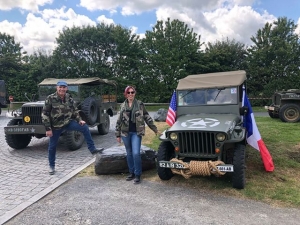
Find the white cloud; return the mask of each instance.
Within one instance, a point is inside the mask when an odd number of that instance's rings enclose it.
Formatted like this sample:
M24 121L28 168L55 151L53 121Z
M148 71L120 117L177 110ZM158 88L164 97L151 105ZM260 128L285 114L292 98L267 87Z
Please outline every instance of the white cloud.
M250 37L253 36L258 29L263 27L266 22L271 22L276 19L275 17L270 15L266 13L262 15L256 12L249 6L238 6L236 5L232 7L228 7L221 8L211 11L203 12L199 10L192 10L189 8L182 8L181 10L177 10L173 8L161 8L156 11L158 21L159 20L166 20L168 17L172 19L178 19L184 22L194 29L197 34L201 35L201 41L208 42L214 42L217 40L229 38L246 44L250 44Z
M45 49L46 51L50 51L54 49L55 45L55 40L58 36L60 31L65 27L81 26L85 26L90 25L95 26L97 23L86 16L77 14L71 9L65 10L65 8L60 8L62 9L52 10L49 9L41 11L38 15L30 13L27 15L26 22L23 26L19 23L13 23L6 21L0 22L0 29L5 30L7 34L14 36L16 41L21 43L24 48L29 54L38 49L41 48Z
M110 19L103 15L102 15L97 18L97 22L102 23L109 24L107 25L114 24L115 24L113 20L114 19Z
M10 10L14 8L18 8L22 10L27 10L33 12L37 12L39 7L39 6L43 6L47 4L50 4L54 1L52 0L0 0L0 10Z

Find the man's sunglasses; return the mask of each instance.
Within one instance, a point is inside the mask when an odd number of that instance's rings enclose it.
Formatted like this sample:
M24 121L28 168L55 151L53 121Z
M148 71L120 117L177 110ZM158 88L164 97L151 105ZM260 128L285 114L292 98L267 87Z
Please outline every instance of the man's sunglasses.
M135 91L131 91L133 92L127 92L127 94L135 94Z

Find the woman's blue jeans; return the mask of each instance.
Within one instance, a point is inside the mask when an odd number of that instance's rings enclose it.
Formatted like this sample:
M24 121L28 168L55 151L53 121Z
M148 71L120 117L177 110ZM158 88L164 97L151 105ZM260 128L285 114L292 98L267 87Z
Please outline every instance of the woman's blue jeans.
M127 164L129 169L129 173L133 173L137 176L140 176L142 172L142 164L140 151L141 147L141 143L142 137L136 134L138 133L135 132L129 132L127 137L122 136L122 139L126 149L127 157Z
M88 146L88 148L91 152L92 151L96 149L90 133L89 128L86 124L82 126L77 122L73 120L71 120L69 124L61 129L52 129L52 133L53 135L50 139L48 147L48 155L49 165L51 168L55 168L56 151L56 147L60 136L62 132L67 131L77 131L82 132L84 136Z

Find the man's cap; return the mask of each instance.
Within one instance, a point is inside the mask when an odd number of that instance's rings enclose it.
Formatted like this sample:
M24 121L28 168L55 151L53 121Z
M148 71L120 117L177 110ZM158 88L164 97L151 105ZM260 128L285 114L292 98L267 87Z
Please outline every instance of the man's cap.
M66 82L64 81L58 81L57 84L57 86L66 86L67 87L68 86Z

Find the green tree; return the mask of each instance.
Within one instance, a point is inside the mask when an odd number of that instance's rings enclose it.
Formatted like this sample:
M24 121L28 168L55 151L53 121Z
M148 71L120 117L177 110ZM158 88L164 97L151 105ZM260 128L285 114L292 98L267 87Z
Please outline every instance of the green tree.
M5 80L7 88L8 95L13 95L16 101L22 101L24 96L23 92L27 90L25 89L20 89L19 83L21 84L27 85L27 89L31 89L30 86L25 83L28 81L26 77L19 76L22 74L24 67L22 62L25 52L23 54L21 45L15 41L13 36L8 35L4 33L0 33L0 71L1 79Z
M144 92L145 101L164 102L169 102L173 91L176 87L179 79L184 78L187 74L191 74L199 72L201 55L202 51L200 49L202 44L198 35L184 23L178 20L172 20L168 19L166 22L158 21L151 31L146 31L145 37L142 41L142 46L145 53L145 57L143 60L141 79L141 85L140 87L143 94Z
M299 37L295 32L297 25L291 20L285 18L279 18L272 23L266 23L264 27L258 30L255 37L251 37L253 44L248 50L248 92L253 96L260 96L269 97L277 90L292 88L298 88L300 83L299 75L300 61L300 46Z
M246 69L246 61L247 49L245 44L226 38L226 40L218 41L214 43L208 42L205 51L206 68L206 72L221 72L237 70L242 70Z
M117 81L124 86L140 79L140 76L138 70L141 59L140 61L141 50L139 46L139 37L131 33L131 31L118 25L106 25L102 23L95 26L65 28L59 35L57 41L58 47L54 50L52 71L56 71L55 75L58 77L99 77L103 79L112 79ZM124 97L120 94L119 99Z

